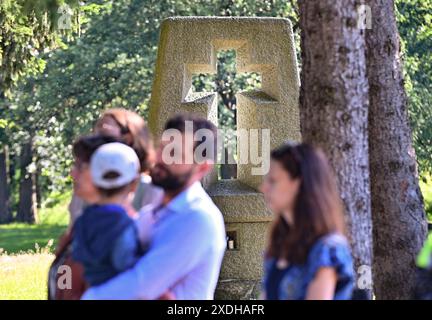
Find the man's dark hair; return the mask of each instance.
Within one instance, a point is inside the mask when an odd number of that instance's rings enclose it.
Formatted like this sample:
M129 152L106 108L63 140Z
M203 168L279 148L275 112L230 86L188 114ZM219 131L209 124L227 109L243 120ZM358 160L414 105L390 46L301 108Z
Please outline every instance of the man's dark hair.
M192 128L194 136L196 132L201 129L206 129L210 130L213 134L213 141L211 141L213 148L213 155L207 155L205 149L202 155L204 157L215 161L216 163L217 157L217 141L218 137L217 132L217 127L213 123L208 120L197 115L192 113L179 113L174 116L168 120L165 126L165 130L172 129L176 129L183 133L186 131L186 121L192 122ZM197 147L206 142L207 137L205 136L202 141L195 141L194 148L194 152Z

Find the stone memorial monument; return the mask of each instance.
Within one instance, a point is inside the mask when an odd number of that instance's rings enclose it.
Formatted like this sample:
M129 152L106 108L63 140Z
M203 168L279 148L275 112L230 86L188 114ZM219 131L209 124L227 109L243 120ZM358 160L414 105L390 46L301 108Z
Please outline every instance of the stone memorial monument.
M161 29L155 75L150 104L149 125L155 136L159 136L167 119L177 112L191 112L196 113L210 120L217 125L217 93L197 93L192 91L192 76L196 74L216 72L216 58L218 50L236 49L238 72L255 72L261 74L262 84L261 89L237 94L237 130L243 132L243 137L238 136L238 159L247 160L237 162L237 179L229 180L218 179L217 168L203 180L203 185L223 214L227 232L227 250L225 255L215 296L216 299L246 299L257 298L260 290L262 275L263 253L269 226L273 215L265 205L263 196L258 189L266 170L259 170L257 163L251 160L256 152L261 152L261 159L269 158L269 150L288 140L301 141L298 104L299 90L299 79L291 24L288 19L275 18L210 17L173 17L163 21Z

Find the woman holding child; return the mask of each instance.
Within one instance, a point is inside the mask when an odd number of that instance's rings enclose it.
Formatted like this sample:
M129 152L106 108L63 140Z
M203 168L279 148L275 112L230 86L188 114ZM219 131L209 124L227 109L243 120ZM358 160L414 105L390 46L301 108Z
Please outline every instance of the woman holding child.
M75 261L72 257L73 224L87 204L94 203L98 197L96 190L92 183L89 168L91 155L101 146L107 143L122 142L134 149L139 161L141 171L138 186L133 198L129 198L128 204L124 207L130 216L135 216L137 210L146 205L159 201L163 195L161 190L151 184L148 174L154 160L154 148L145 121L137 114L131 111L123 109L110 109L103 114L96 124L94 130L95 135L81 138L74 145L74 152L75 163L71 171L71 175L74 181L74 194L69 208L71 216L69 228L60 239L56 254L56 258L51 267L49 273L48 298L54 300L69 300L79 299L87 287L83 274L83 269L81 264ZM68 265L72 272L72 279L71 288L60 286L58 282L62 275L58 268L62 265Z
M132 207L136 211L147 205L159 201L164 194L161 189L151 184L151 179L149 175L149 171L154 162L155 153L152 140L144 119L136 113L125 109L114 108L105 111L95 125L94 130L94 134L106 135L118 138L126 144L134 149L140 161L141 172L140 181L131 203ZM81 214L85 203L81 197L74 191L69 209L71 216L71 226L76 218ZM74 170L70 173L74 176Z

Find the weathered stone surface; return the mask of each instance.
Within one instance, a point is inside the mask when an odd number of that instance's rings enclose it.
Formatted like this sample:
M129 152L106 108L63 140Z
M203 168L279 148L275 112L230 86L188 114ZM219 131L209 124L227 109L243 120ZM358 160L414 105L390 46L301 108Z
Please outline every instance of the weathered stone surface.
M253 280L221 280L218 284L215 294L215 300L244 300L259 299L261 288L261 281Z
M268 222L272 220L272 213L266 206L264 200L263 195L246 185L237 180L221 180L209 187L207 191L215 203L222 212L226 223L243 222Z
M274 148L287 139L300 140L299 112L298 107L299 79L290 20L277 18L203 17L173 17L163 21L161 31L155 77L150 104L149 124L155 135L160 135L166 120L175 113L188 111L197 113L217 124L217 104L216 93L192 93L192 74L216 73L217 50L235 49L237 53L237 71L242 72L259 72L262 77L262 90L241 93L237 95L238 104L237 116L239 129L270 129L270 148ZM252 164L238 164L238 179L256 190L262 180L262 176L251 174ZM206 185L216 182L217 174L211 174L212 179L207 179Z
M267 222L256 223L243 222L239 223L226 223L226 232L236 232L236 249L226 251L220 274L220 279L232 279L255 280L261 279L263 274L263 255L267 238L268 226Z
M216 73L217 50L235 49L237 54L237 71L242 72L256 72L261 74L262 82L262 89L237 94L237 129L270 129L270 148L275 148L286 140L300 141L300 129L298 103L299 87L299 80L291 24L287 19L273 18L206 17L173 17L165 20L162 24L155 76L150 104L149 125L155 135L159 136L167 119L179 112L193 112L205 117L217 125L217 93L192 93L192 75L202 73ZM234 250L227 250L221 271L219 284L216 294L216 299L242 299L257 298L262 275L263 253L269 224L273 214L266 208L262 194L257 191L262 181L262 175L252 175L252 169L258 165L250 163L237 165L237 180L231 181L223 180L217 181L217 168L204 179L203 183L211 197L223 213L228 234L235 235L236 246ZM252 142L258 142L257 150L262 151L262 139L258 137ZM241 158L243 152L239 146L237 154Z

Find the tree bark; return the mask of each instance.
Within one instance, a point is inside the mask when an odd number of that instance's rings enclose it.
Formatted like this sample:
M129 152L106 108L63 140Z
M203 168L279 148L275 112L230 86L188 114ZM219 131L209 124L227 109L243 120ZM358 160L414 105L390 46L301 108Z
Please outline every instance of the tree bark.
M344 205L356 271L361 273L358 268L363 266L371 272L372 258L372 230L368 157L368 134L367 127L368 105L368 87L366 75L365 40L363 31L357 28L356 0L299 0L301 36L302 62L300 102L301 130L304 141L322 147L328 156L336 174L339 188ZM356 281L356 285L363 284L359 289L366 289L366 295L371 296L371 277L365 281Z
M41 176L42 172L41 171L40 160L37 158L35 162L36 164L36 170L34 179L35 183L36 193L36 206L38 210L41 209L43 192L42 189Z
M23 144L21 153L20 158L20 177L19 196L19 200L17 216L17 221L31 223L37 222L37 208L36 197L35 174L28 171L28 166L32 163L33 157L33 148L32 141L31 139Z
M394 2L390 0L369 0L365 2L371 8L372 20L372 28L366 31L367 51L367 70L370 88L369 127L370 168L374 235L374 288L377 299L408 299L412 297L412 292L415 281L415 258L423 243L427 230L427 222L424 211L422 196L419 187L415 152L412 146L411 133L408 121L406 96L402 71L401 50L394 9Z
M10 208L9 188L8 169L8 150L7 146L3 146L3 147L0 151L0 224L7 223L11 221Z

